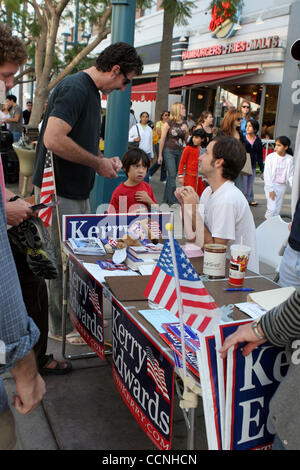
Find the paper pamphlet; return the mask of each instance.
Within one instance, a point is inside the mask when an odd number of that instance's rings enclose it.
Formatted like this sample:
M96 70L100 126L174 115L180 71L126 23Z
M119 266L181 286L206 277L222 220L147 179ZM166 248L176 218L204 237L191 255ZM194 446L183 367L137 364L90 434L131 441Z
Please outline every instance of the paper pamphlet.
M83 265L88 272L99 282L105 282L105 277L108 276L132 276L132 275L136 276L139 275L135 272L131 270L127 271L119 270L110 271L112 270L105 270L101 269L99 265L92 263L83 263Z
M247 298L248 302L253 302L259 305L267 311L279 305L285 301L294 293L295 289L294 287L284 287L281 288L263 291L259 292L255 292L248 294Z
M151 309L147 310L139 310L139 312L159 333L163 333L166 331L165 330L162 325L164 323L174 323L178 322L178 318L167 310L165 309Z
M255 319L259 318L264 314L266 313L266 310L261 307L257 304L253 302L244 302L240 303L236 303L235 306L252 318Z

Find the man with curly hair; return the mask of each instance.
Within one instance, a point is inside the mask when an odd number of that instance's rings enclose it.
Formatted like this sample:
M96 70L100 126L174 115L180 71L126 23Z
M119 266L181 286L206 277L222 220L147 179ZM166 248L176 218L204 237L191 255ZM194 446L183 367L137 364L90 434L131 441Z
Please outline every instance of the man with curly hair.
M14 76L17 72L20 66L22 66L26 62L27 56L26 48L19 38L12 36L11 30L10 28L0 24L0 80L4 82L6 89L6 91L12 88L14 84Z
M142 74L143 64L134 47L124 42L118 42L109 46L100 53L94 65L75 74L66 77L59 83L50 95L41 130L37 147L33 182L37 195L42 184L43 172L47 149L53 152L56 191L60 202L58 208L60 220L63 214L85 214L90 213L89 196L94 183L95 173L108 178L116 177L118 172L122 166L119 157L105 158L99 150L99 145L101 126L101 98L99 90L106 95L115 90L124 91L135 75ZM49 309L50 321L49 326L51 337L57 340L62 340L61 312L62 308L62 271L58 255L58 262L60 275L49 283ZM52 224L50 228L51 237L57 247L59 247L57 220L54 213ZM79 344L83 341L74 333L70 332L72 325L68 318L67 332L72 334L67 337L67 341L73 344Z

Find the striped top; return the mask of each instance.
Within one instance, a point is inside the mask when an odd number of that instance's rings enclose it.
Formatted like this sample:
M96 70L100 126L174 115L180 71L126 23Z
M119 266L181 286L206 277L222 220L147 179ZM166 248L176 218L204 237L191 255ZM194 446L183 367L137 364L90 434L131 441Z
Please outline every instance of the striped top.
M287 345L293 340L300 337L300 288L298 288L290 297L287 301L269 311L261 317L260 324L262 329L267 339L273 344L280 347Z

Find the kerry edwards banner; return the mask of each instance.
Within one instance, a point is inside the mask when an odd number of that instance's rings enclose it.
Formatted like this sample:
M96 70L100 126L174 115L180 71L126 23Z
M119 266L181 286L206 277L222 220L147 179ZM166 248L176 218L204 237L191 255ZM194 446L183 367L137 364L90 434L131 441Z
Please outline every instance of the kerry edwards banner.
M70 314L73 325L93 351L103 360L105 356L104 334L103 315L103 288L93 277L90 273L89 274L71 254L69 260L69 268L70 290L69 298Z
M271 449L275 431L272 427L269 418L269 404L279 384L287 373L288 367L288 358L285 350L274 346L267 342L254 349L252 353L245 357L242 353L244 344L240 343L228 351L226 370L225 397L226 395L224 450ZM234 332L238 326L237 322L219 326L221 344L228 335Z
M159 450L169 450L171 446L173 402L174 367L170 360L164 355L150 339L145 332L129 315L119 303L112 300L112 335L113 357L113 377L123 399L131 412L144 431Z
M62 240L65 241L71 238L77 238L96 237L103 239L109 237L113 239L121 238L126 234L131 226L133 231L137 222L148 219L150 223L152 232L154 231L153 227L158 226L160 230L162 238L168 238L168 235L165 226L170 220L170 213L154 213L135 214L110 214L76 215L63 215L62 234Z

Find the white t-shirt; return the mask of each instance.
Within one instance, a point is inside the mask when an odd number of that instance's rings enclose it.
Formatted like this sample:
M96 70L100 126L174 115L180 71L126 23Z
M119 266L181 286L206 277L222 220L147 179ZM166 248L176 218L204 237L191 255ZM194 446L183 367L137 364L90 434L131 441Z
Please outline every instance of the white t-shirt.
M240 244L242 239L243 245L249 246L251 249L248 265L249 269L255 272L259 272L259 263L256 245L256 234L254 220L248 202L243 194L234 184L234 182L228 180L213 193L210 186L205 189L200 198L200 205L204 205L204 222L211 234L215 238L220 238L228 240L227 256L229 259L230 253L230 244ZM201 215L201 206L199 210Z

